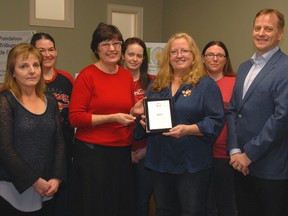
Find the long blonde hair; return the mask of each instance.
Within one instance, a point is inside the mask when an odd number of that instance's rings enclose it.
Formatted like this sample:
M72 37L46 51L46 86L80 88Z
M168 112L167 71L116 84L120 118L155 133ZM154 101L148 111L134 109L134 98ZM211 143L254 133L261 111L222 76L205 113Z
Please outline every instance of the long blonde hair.
M182 79L180 84L184 84L182 83L196 85L203 76L207 76L208 75L206 71L203 66L203 64L201 58L200 52L195 42L191 36L186 33L177 33L173 35L172 35L165 46L160 60L159 61L159 71L152 85L150 90L153 91L160 91L165 88L169 86L173 79L174 75L173 69L170 63L170 54L172 42L176 39L182 38L186 39L189 45L189 47L191 51L193 59L190 72L185 76Z
M22 93L20 88L18 84L14 78L14 70L16 62L17 57L22 56L23 60L29 57L29 55L33 55L34 56L38 59L42 69L42 55L38 49L31 45L26 43L20 43L12 48L9 53L8 56L6 65L5 80L3 85L3 89L6 89L12 91L16 97L20 100L21 99ZM44 100L44 92L46 88L45 81L43 75L41 71L41 76L39 81L36 85L35 87L36 95L42 99Z

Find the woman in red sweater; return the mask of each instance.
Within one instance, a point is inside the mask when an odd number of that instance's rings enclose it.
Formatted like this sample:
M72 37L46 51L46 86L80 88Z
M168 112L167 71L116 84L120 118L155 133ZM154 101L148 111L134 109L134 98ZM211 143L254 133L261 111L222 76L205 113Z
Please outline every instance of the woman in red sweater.
M237 214L234 195L233 174L233 168L229 164L229 157L226 150L227 134L227 124L225 123L222 131L215 143L213 148L214 164L213 182L210 190L208 207L209 209L208 216L236 216ZM225 110L227 111L233 88L235 83L236 75L232 67L228 51L224 43L220 41L211 41L203 48L202 55L204 65L211 78L213 78L216 82L221 91Z
M122 35L116 26L100 23L94 32L92 37L91 48L97 59L96 63L90 65L81 70L75 82L70 103L69 119L73 127L77 128L75 138L74 175L72 180L71 209L71 215L92 216L90 215L132 216L133 194L132 185L131 140L132 124L135 120L134 116L128 114L131 108L134 104L134 99L133 78L129 71L125 69L118 64L121 58L122 52L123 40Z

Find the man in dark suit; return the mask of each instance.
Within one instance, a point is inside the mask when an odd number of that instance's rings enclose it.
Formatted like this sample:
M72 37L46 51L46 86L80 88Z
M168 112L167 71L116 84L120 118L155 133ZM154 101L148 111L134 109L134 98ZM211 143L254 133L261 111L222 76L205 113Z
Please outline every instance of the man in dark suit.
M284 16L279 11L272 9L263 9L257 13L254 20L253 33L253 40L257 50L253 57L239 66L236 82L229 108L229 113L227 117L228 127L228 148L231 158L230 164L235 168L235 184L237 205L239 216L287 216L288 214L285 209L288 204L287 198L288 194L288 57L279 49L279 43L284 34Z

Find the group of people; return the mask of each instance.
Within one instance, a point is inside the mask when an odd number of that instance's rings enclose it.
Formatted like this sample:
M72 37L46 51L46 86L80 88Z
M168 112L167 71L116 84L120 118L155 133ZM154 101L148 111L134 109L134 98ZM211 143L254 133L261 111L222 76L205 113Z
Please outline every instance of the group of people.
M192 37L186 33L172 34L164 49L159 64L158 74L154 76L148 74L149 58L145 43L140 38L134 37L124 40L117 26L100 23L92 35L91 49L97 60L80 71L75 82L69 73L55 68L57 53L54 39L48 33L36 33L29 44L19 44L11 49L8 56L4 83L0 96L0 209L6 215L56 215L89 216L93 215L110 216L148 216L151 194L155 199L158 216L283 216L288 214L288 138L285 133L288 128L288 57L279 49L279 43L284 34L284 15L273 9L263 9L256 14L253 25L253 41L257 50L249 60L241 64L236 74L232 67L227 47L220 41L212 41L206 44L201 53ZM143 106L145 99L171 99L173 104L173 116L176 125L164 132L146 133L146 118Z

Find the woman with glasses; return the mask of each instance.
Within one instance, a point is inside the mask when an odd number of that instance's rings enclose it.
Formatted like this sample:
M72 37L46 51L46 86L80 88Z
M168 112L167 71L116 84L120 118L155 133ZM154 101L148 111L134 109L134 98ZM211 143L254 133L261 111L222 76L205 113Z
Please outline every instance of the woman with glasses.
M133 184L131 153L131 141L132 124L135 120L134 113L129 114L132 106L134 105L134 87L133 78L129 71L117 64L121 61L123 40L122 35L116 26L100 23L94 32L92 37L91 48L96 57L97 61L81 70L75 81L70 106L69 118L72 125L77 128L74 142L75 152L73 164L74 169L74 175L72 181L71 208L72 210L71 215L92 216L90 215L132 216L133 204Z
M162 54L159 65L159 72L146 92L147 99L172 98L175 126L166 132L160 132L148 133L145 166L152 170L152 175L153 191L155 196L157 212L159 216L173 216L177 215L182 216L186 215L193 216L206 216L205 208L209 182L212 173L213 159L212 155L213 151L213 145L222 128L224 120L224 112L222 99L220 90L216 84L207 74L203 66L200 53L195 42L190 35L183 33L178 33L171 36L166 45ZM143 127L148 122L141 121Z
M214 164L212 181L210 189L208 202L209 216L235 216L237 215L234 190L233 177L233 169L229 163L229 157L227 153L226 143L227 141L227 126L225 122L224 127L218 138L214 144L213 149ZM229 102L232 95L232 91L235 83L236 75L232 67L228 51L224 43L220 41L212 41L207 43L202 52L202 59L206 70L210 76L215 80L221 91L224 104L225 112L227 111Z
M124 44L123 55L123 63L125 68L131 73L133 77L134 87L134 91L135 103L145 97L145 92L150 82L155 76L148 74L148 58L147 49L145 44L140 38L132 37L125 40ZM141 139L133 139L131 156L132 156L134 178L135 182L135 207L136 209L135 216L148 216L149 212L150 198L152 194L152 190L151 173L144 166L146 150L146 138Z
M55 45L55 41L51 35L43 32L39 32L34 34L31 39L30 43L38 49L41 53L43 57L42 67L44 79L46 84L46 91L50 93L55 97L57 101L60 114L60 118L65 141L66 145L66 154L67 176L67 180L65 186L61 187L59 191L55 197L55 212L54 216L65 216L67 213L67 207L68 185L70 184L70 180L72 161L72 146L74 135L74 129L70 125L68 117L69 104L71 96L74 80L72 76L68 72L55 68L56 60L58 52Z

